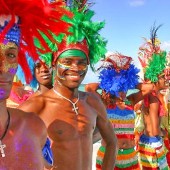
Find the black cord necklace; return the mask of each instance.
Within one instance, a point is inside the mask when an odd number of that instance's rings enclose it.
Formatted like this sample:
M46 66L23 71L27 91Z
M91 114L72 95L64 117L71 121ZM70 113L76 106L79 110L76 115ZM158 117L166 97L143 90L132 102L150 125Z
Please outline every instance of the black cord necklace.
M10 114L8 110L7 109L8 117L5 130L1 137L0 138L0 147L1 157L5 157L5 154L4 149L6 146L6 145L2 143L2 141L4 138L8 130L10 122Z

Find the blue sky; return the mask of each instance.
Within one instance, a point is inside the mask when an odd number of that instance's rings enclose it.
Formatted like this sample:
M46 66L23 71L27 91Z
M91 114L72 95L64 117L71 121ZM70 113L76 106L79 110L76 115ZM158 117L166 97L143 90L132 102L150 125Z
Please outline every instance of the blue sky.
M158 30L157 34L162 43L162 48L170 52L170 0L92 0L90 1L96 3L90 8L95 11L95 15L93 18L94 21L105 21L105 26L101 32L100 32L103 37L108 41L107 48L108 51L116 51L121 53L132 57L137 67L140 67L137 56L139 46L144 42L143 37L150 38L150 29L155 22L157 26L163 23L163 26ZM98 81L98 75L93 73L89 70L87 75L83 83L94 82Z

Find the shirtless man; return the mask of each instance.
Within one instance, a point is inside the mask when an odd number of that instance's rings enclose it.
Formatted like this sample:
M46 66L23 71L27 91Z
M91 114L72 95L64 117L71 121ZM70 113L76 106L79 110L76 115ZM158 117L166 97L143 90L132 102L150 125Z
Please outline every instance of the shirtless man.
M48 2L37 0L33 1L23 0L17 0L13 1L9 0L0 0L0 7L0 170L44 170L44 161L42 151L42 149L47 150L44 147L47 135L46 127L42 120L36 115L33 113L26 113L22 111L17 109L9 108L6 105L6 100L9 96L11 89L14 76L17 70L18 65L19 61L21 65L26 68L28 66L24 62L24 54L25 50L33 55L36 50L39 50L33 45L34 38L41 39L39 40L41 43L42 39L40 35L36 36L38 31L48 30L50 29L49 22L51 23L50 18L51 18L50 14L53 10L53 13L56 6L52 9ZM37 20L37 11L41 13L42 19ZM53 27L57 28L58 24L54 21ZM24 22L26 18L31 18L31 20ZM43 9L47 7L48 8L48 12ZM44 47L44 51L49 50ZM42 20L44 25L42 27Z
M109 153L110 149L115 150L115 141L114 136L109 135L113 133L110 125L107 119L105 109L100 99L100 98L89 93L81 92L78 91L78 87L84 78L87 70L87 60L80 57L68 57L64 58L59 58L56 63L55 67L59 73L56 77L56 83L54 86L54 88L49 91L26 102L19 108L26 111L32 111L40 115L43 120L48 128L49 136L53 142L52 148L54 155L54 164L56 166L52 169L57 169L68 170L68 166L70 170L90 170L92 162L92 135L96 125L106 142L108 150L108 156L110 153L110 158L106 157L109 160L113 160L113 156L114 152ZM68 62L71 69L67 70L66 68L60 68L61 63L65 66ZM63 76L64 80L59 77ZM84 68L86 68L84 72Z
M109 166L113 167L113 161L115 149L115 142L114 135L109 135L113 133L113 132L109 122L107 119L105 108L100 99L92 94L78 91L78 87L84 78L87 71L87 59L79 57L67 57L63 58L59 57L55 64L55 68L58 73L55 78L56 82L53 89L50 90L42 95L38 96L27 101L22 105L21 104L20 109L27 111L31 111L36 113L43 119L45 123L48 128L48 134L52 141L52 150L54 154L54 169L58 169L67 170L68 168L71 170L91 170L92 162L92 142L93 132L96 126L97 126L102 136L106 140L107 151L108 155L106 155L105 164L103 170L109 168Z
M96 47L104 44L103 42L99 43L99 39L95 40L88 32L97 33L96 35L100 35L93 28L90 21L82 20L72 24L82 24L81 26L73 25L74 29L82 34L81 39L71 43L67 43L64 41L59 45L58 50L54 55L53 68L56 73L55 79L54 88L43 94L30 99L21 105L20 110L35 112L37 114L43 119L48 129L48 134L52 142L52 149L54 156L54 165L52 170L92 170L92 156L93 134L96 125L99 130L106 143L106 154L104 159L103 170L113 170L116 152L116 139L112 128L107 118L105 107L99 97L91 93L78 91L78 87L83 80L87 72L88 65L94 61L94 55L97 54L99 60L103 53L99 51L95 51ZM89 16L90 11L86 11L86 14L80 13L78 19L89 19L89 17L83 17L87 14ZM83 23L90 23L85 25L87 29L79 29L84 28ZM73 38L76 39L76 35L72 34ZM89 41L94 41L90 45ZM93 53L89 50L93 49Z

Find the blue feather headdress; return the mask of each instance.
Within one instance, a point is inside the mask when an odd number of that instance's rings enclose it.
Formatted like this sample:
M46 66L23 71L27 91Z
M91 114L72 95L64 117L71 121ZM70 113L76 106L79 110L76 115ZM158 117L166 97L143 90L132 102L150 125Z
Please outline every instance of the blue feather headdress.
M99 75L100 83L100 88L104 90L105 92L118 97L119 96L119 92L125 92L125 93L130 89L134 89L139 82L138 80L139 78L138 74L140 70L133 65L135 64L131 64L131 60L132 61L131 57L124 56L120 54L116 53L114 54L112 53L105 59L103 64L101 68L99 69L101 70Z

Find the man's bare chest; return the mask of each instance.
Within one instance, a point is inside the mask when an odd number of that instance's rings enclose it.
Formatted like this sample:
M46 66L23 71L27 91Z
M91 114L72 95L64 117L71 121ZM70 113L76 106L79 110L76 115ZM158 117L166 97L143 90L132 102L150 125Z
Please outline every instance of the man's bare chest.
M71 105L60 106L50 111L52 112L48 114L48 117L46 113L46 116L42 117L48 129L48 134L51 138L59 140L66 140L71 138L73 139L78 138L81 136L87 135L91 135L93 133L96 123L97 114L94 110L89 107L88 106L79 104L78 106L77 104L78 110L77 109L78 114L74 111Z

